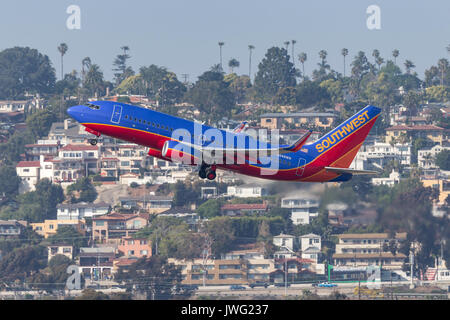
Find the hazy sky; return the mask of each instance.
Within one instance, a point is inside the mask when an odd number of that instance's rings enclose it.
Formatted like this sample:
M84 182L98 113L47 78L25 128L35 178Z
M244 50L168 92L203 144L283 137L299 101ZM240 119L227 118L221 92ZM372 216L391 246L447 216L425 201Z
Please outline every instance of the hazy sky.
M241 64L237 74L248 74L248 44L254 45L252 71L256 72L258 64L270 46L283 46L284 41L295 39L297 43L295 49L296 55L302 51L309 55L304 69L308 75L316 67L320 49L328 50L328 63L339 72L343 71L341 48L349 48L348 62L362 49L372 61L372 49L378 49L383 58L391 57L392 49L400 49L398 61L402 67L405 59L413 61L420 76L441 57L449 57L445 48L450 42L450 0L444 0L325 0L317 1L287 0L221 0L126 0L122 1L90 0L19 0L9 1L3 0L0 6L0 49L16 46L28 46L37 49L50 57L60 78L60 59L57 47L60 42L68 43L69 50L64 57L65 71L80 70L82 58L89 56L95 64L99 64L107 79L113 78L112 63L115 56L121 52L120 47L126 45L130 47L130 63L136 72L140 66L154 64L165 66L181 78L181 74L189 74L191 81L219 61L218 41L226 42L223 48L223 61L226 72L229 58L236 58ZM369 5L378 5L381 10L381 30L369 30L366 25L367 16L366 10ZM66 26L68 15L65 9L74 4L81 8L81 30L69 30Z

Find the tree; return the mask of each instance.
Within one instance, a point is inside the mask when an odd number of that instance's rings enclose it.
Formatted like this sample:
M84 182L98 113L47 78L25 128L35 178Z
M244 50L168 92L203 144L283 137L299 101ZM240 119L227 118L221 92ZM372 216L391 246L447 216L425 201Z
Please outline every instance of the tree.
M97 197L97 192L95 188L92 184L90 179L87 177L83 177L75 183L70 185L67 189L67 193L70 198L71 203L86 202L94 202ZM75 198L74 193L76 190L80 195Z
M409 60L406 60L404 64L405 65L406 73L409 74L411 73L411 69L415 68L415 66L413 62Z
M15 197L18 193L19 186L21 181L19 177L17 175L15 168L11 166L1 166L0 169L0 195L6 196L7 198L11 199Z
M397 49L393 50L392 54L394 58L394 64L396 64L396 60L399 55L399 51L400 50Z
M217 216L219 216L221 213L220 209L225 202L223 199L217 198L219 199L210 199L205 202L199 206L197 210L199 215L203 218L211 218Z
M21 160L21 156L25 151L25 145L35 142L35 136L28 130L23 131L16 131L9 139L6 143L0 144L0 159L6 164L14 164Z
M88 71L91 67L91 63L92 65L91 59L89 57L85 57L82 61L82 71L81 73L83 82L86 75L87 69Z
M261 63L259 65L257 74L255 78L255 85L254 85L258 99L267 101L274 98L281 88L292 87L296 86L296 71L289 59L287 52L284 48L272 47L267 52Z
M53 91L55 83L55 71L51 64L50 60L47 56L40 53L35 49L31 49L28 47L13 47L15 48L6 49L0 52L0 99L12 99L22 97L26 92L31 93L47 94Z
M103 78L103 73L100 69L100 67L96 64L92 64L83 82L83 86L87 91L89 95L102 95L104 92L106 88Z
M61 80L64 79L63 66L63 57L66 53L68 51L68 47L67 44L63 43L61 43L57 48L60 53L61 57Z
M93 289L88 288L83 290L81 295L76 297L75 299L78 300L91 300L89 301L98 300L109 300L109 296L102 292L101 291L99 292Z
M80 248L86 246L88 243L88 239L76 230L73 226L69 225L60 225L58 228L56 233L47 239L52 244L69 244L73 246L73 250L74 254L77 254Z
M447 150L445 149L436 155L436 160L435 162L438 167L442 170L448 171L449 169L450 171L450 150Z
M42 246L27 246L22 248L18 248L3 256L0 262L0 281L11 282L15 280L20 280L25 282L26 278L40 269L46 266L47 262L46 252L46 248Z
M446 102L450 100L450 91L448 87L444 86L433 86L426 88L426 95L429 101L432 102Z
M302 75L303 79L305 79L305 75L304 64L307 60L307 54L304 52L303 52L298 55L298 58L302 65Z
M123 281L129 288L134 287L137 291L146 295L147 299L156 300L166 300L177 297L189 297L192 293L192 289L189 289L185 286L181 285L182 278L181 273L181 268L172 264L167 262L167 259L159 256L153 256L149 258L145 257L141 258L131 265L126 273L119 271L116 275L115 279L120 282Z
M369 73L371 69L371 65L368 60L364 52L359 51L357 55L351 64L352 68L351 72L352 74L351 84L350 88L354 94L358 95L362 92L361 83L364 77Z
M343 64L344 68L343 69L343 74L345 78L346 64L345 60L347 55L348 55L348 49L344 48L341 51L342 57L343 55L343 61L344 59Z
M224 79L223 73L218 71L213 67L211 71L207 71L202 74L192 88L186 93L185 98L187 101L192 103L199 108L199 110L209 115L210 119L220 119L225 116L230 115L231 111L235 104L235 100L231 91Z
M235 68L239 68L240 64L239 61L234 58L233 58L229 61L228 66L230 67L231 71L231 73L233 73L233 69Z
M26 122L28 128L31 132L36 138L40 138L48 135L50 129L52 124L57 120L55 114L51 112L46 109L41 109L43 110L39 110L28 117Z
M220 54L220 69L223 70L222 59L222 47L224 46L225 42L218 42Z
M127 60L131 58L130 54L129 56L127 52L128 50L129 52L129 47L127 46L122 46L121 49L123 50L123 54L121 54L117 55L113 63L114 69L112 70L116 72L115 74L114 72L115 81L116 85L118 85L125 79L129 76L134 75L134 71L130 68L132 67L127 67Z
M443 86L444 86L444 75L449 68L449 61L446 59L440 59L438 62L438 66L441 73L441 80L440 85Z
M256 49L254 48L256 47L252 45L248 45L249 53L249 75L248 75L251 80L251 62L252 50Z
M234 230L233 232L232 222L231 218L227 217L216 217L211 219L206 222L206 231L209 236L212 240L212 252L214 256L219 257L223 253L227 252L233 243L235 239Z
M294 47L297 42L296 40L291 40L292 48L292 62L294 66L295 69L295 54Z

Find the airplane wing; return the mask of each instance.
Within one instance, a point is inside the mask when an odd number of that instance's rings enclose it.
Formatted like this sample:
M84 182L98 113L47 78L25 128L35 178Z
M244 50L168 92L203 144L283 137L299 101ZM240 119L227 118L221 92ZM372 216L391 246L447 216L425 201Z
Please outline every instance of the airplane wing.
M339 174L343 174L362 175L375 175L380 174L380 172L368 170L359 170L346 168L326 167L325 166L326 171L335 173Z

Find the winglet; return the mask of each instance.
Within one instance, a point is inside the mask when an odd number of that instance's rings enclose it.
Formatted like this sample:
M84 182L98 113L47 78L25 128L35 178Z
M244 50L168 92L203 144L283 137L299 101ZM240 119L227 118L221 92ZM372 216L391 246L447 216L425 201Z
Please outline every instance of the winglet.
M311 134L312 134L312 130L308 130L308 132L306 133L293 144L292 145L285 148L283 149L291 152L296 152L300 150L307 141Z

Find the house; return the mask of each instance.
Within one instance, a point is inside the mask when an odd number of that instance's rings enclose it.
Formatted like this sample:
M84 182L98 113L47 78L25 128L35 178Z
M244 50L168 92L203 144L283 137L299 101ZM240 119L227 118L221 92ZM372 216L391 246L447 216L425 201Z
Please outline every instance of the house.
M111 213L106 215L94 217L92 219L92 239L101 243L105 242L112 243L120 243L120 239L125 236L130 236L135 233L140 229L144 228L148 223L148 214L129 214Z
M266 202L258 204L259 203L253 204L232 204L228 203L222 206L220 210L221 210L222 215L231 216L257 215L264 215L268 210L268 206Z
M402 165L409 166L411 163L411 159L412 145L408 143L400 144L402 143L395 143L392 145L389 143L383 143L376 141L371 145L364 144L354 159L350 167L351 168L359 170L381 170L389 163L394 160L399 161Z
M392 187L399 183L401 179L400 177L400 173L395 171L394 168L387 178L373 178L371 179L371 183L374 185L386 185L390 187Z
M209 259L205 261L202 259L182 260L170 258L167 261L176 265L181 266L182 280L182 284L203 284L204 279L206 285L228 285L237 284L242 285L251 283L257 281L263 281L268 283L271 281L270 276L275 270L274 265L274 260L261 258L249 259Z
M39 161L41 155L46 156L56 157L58 154L58 150L61 145L58 143L54 143L53 141L49 141L50 143L46 143L49 142L45 140L38 140L38 143L34 144L29 144L25 145L25 156L27 161Z
M0 220L0 237L15 237L20 235L24 230L27 226L28 223L26 221L10 220Z
M28 100L1 100L0 103L0 113L6 113L19 112L23 113L30 105L30 101Z
M264 128L271 129L276 129L297 128L303 126L314 127L319 127L327 129L332 127L333 124L336 117L333 113L315 113L267 113L260 116L260 126Z
M86 217L91 218L95 216L103 215L108 213L110 209L110 205L104 202L94 203L79 202L81 203L65 204L57 204L57 220L77 220L82 219Z
M241 198L252 197L259 197L266 196L267 192L266 188L262 187L263 186L256 184L252 183L250 184L245 184L237 186L228 186L227 188L227 192L228 196L232 196Z
M425 169L436 168L435 159L436 159L436 155L443 151L444 150L450 150L450 147L438 144L428 149L422 149L418 150L418 166Z
M436 143L441 144L446 140L445 129L434 125L418 125L412 126L402 125L393 126L386 129L386 142L389 143L393 139L397 139L403 135L409 138L422 138L427 139Z
M318 235L310 233L299 237L300 246L301 250L301 258L311 260L317 263L320 256L321 250L321 237Z
M281 199L281 208L291 208L291 219L294 225L309 224L312 220L318 216L319 201L316 197L306 195L287 197Z
M151 242L146 238L135 238L128 236L124 236L126 237L122 237L118 246L118 251L122 254L127 258L132 257L140 258L144 256L148 257L152 256L152 249Z
M424 187L431 187L439 191L439 195L437 204L440 205L444 205L446 202L447 197L450 195L450 180L444 179L422 179L422 184L423 182Z
M290 257L288 258L293 257L297 254L294 253L298 250L298 240L295 236L284 234L281 233L280 235L276 236L273 237L273 244L280 249L274 253L274 257L281 257L285 258Z
M116 254L115 251L116 251L114 247L96 247L92 248L80 248L80 252L78 256L78 263L80 274L82 274L85 279L89 279L97 281L100 280L112 279L113 267L113 262Z
M362 234L342 234L338 235L338 244L336 244L336 250L332 257L335 266L342 266L365 267L371 265L381 266L386 269L401 269L406 256L404 254L397 252L394 254L385 247L393 245L398 248L401 242L406 240L406 233L396 233L392 239L387 233L364 233Z
M33 191L35 190L35 186L40 179L40 161L20 161L16 166L17 175L21 180L19 187L19 193L23 193Z
M286 257L284 258L275 258L274 261L275 271L271 273L271 280L275 283L292 283L298 281L302 281L302 275L311 275L316 272L316 269L314 261L308 259L304 259L296 257Z
M44 222L36 223L32 223L30 224L33 230L38 234L47 238L51 236L56 234L59 227L64 226L71 226L81 234L85 235L87 229L86 224L84 218L79 220L45 220Z
M139 197L119 197L120 206L126 209L142 209L148 211L149 213L156 214L161 213L171 208L173 199L173 197L169 196L164 196L147 195Z
M51 245L47 246L48 257L48 261L50 261L54 256L59 255L63 255L72 260L74 256L73 255L73 246L64 244L55 244Z

